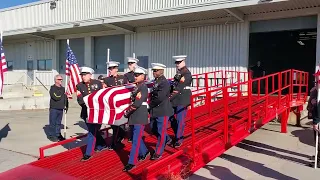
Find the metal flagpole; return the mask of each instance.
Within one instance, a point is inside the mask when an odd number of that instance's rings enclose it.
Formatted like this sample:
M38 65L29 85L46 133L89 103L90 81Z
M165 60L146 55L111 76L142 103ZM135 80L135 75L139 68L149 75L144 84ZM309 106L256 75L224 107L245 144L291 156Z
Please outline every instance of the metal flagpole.
M108 47L107 52L107 63L109 63L110 59L110 49ZM107 70L107 78L109 75L109 70Z
M135 56L135 53L133 53L133 58L137 58Z
M317 83L317 93L318 91L317 98L317 103L318 117L319 115L319 110L320 94L319 92L320 88L320 78L319 80L320 74L319 68L318 66L317 71L315 74L315 78ZM316 131L316 140L315 144L316 142L315 147L315 159L314 168L317 169L318 152L318 150L319 146L318 148L319 137L319 133L320 132ZM317 126L318 130L319 128L319 122Z
M1 31L0 34L1 43L3 44L3 31ZM0 89L0 99L3 99L2 94L3 93ZM0 83L5 84L3 83L4 79L1 79L2 82ZM2 63L1 57L0 58L0 63ZM1 67L0 71L2 71L2 67L0 66ZM1 47L0 46L0 48L1 48ZM1 56L1 53L0 55Z
M66 131L67 123L67 114L65 110L64 113L65 111L64 116L64 138L67 138L67 129ZM65 94L67 94L67 83L68 85L67 81L68 77L69 76L65 75ZM67 44L69 47L69 39L67 39Z

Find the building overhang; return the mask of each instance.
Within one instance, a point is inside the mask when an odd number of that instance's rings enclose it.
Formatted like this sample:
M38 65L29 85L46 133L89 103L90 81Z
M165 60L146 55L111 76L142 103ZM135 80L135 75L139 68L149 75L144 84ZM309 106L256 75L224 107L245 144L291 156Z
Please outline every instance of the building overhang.
M100 36L118 34L128 34L143 31L172 28L218 24L239 23L246 21L252 21L301 16L314 15L320 13L320 2L313 0L306 0L302 1L296 0L275 0L263 2L260 0L248 0L244 1L231 3L214 6L213 2L187 6L183 8L175 8L159 10L151 12L146 12L135 14L123 15L87 20L60 24L10 31L4 31L4 35L5 39L16 35L27 34L30 36L47 39L57 39L76 38L86 36Z

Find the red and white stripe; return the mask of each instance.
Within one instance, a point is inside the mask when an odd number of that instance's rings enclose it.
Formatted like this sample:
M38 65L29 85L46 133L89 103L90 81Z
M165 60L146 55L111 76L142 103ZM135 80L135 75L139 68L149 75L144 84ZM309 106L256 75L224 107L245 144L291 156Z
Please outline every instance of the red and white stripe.
M69 79L66 91L67 96L70 98L71 98L71 95L77 91L76 86L78 84L81 82L80 72L78 64L74 64L70 66L67 60L66 63L66 75L69 76Z
M0 65L0 96L2 95L4 83L4 73L8 71L7 66L5 55L3 49L3 47L0 47L1 49L1 56L0 60L1 58ZM1 43L0 46L2 46Z
M104 124L108 124L112 125L114 124L118 124L116 121L120 121L124 120L123 116L125 111L131 103L130 99L131 93L134 89L135 85L131 84L126 86L117 87L113 87L102 89L84 97L84 101L88 108L88 117L87 122L89 123ZM149 95L153 86L149 81L147 84ZM124 122L120 124L126 123ZM149 102L149 97L148 100Z

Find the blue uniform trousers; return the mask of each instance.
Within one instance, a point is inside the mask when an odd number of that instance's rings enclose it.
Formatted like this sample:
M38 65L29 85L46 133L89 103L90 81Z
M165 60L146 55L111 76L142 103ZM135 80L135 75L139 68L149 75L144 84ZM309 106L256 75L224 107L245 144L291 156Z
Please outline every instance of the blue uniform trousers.
M129 125L129 139L132 139L133 137L133 133L134 125Z
M86 123L88 128L87 145L86 152L85 154L89 156L91 156L93 151L96 145L97 150L102 148L102 146L106 146L105 140L103 138L99 132L100 128L101 128L101 124L96 124Z
M146 155L146 154L148 150L142 138L144 131L144 125L132 125L133 131L133 136L132 147L130 153L129 162L127 163L134 165L137 163L138 156L142 156Z
M152 131L157 137L158 141L157 141L155 153L159 155L162 155L163 152L167 141L171 139L170 138L167 134L168 122L168 117L166 116L162 117L154 117L150 119L150 124Z
M187 113L187 107L183 106L176 106L178 107L174 107L174 115L170 117L171 125L172 129L174 130L175 136L177 142L182 143L183 141L183 137L185 125L185 120Z
M49 125L50 127L49 136L54 136L58 137L60 135L61 131L61 123L63 115L63 109L50 109L49 114Z

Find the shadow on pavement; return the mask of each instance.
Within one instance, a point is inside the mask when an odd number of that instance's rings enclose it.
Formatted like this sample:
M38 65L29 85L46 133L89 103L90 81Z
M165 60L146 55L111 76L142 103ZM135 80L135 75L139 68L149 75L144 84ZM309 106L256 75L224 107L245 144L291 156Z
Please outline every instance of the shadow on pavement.
M10 130L11 132L11 129L9 125L9 123L5 125L0 131L0 143L2 139L7 137L9 132Z
M299 138L299 141L304 144L311 146L313 146L314 148L315 144L314 137L314 133L313 129L309 128L307 129L295 130L290 133L295 137Z
M219 179L234 180L245 180L234 174L227 168L221 166L211 165L207 165L203 167L203 168L207 169L211 174L213 176ZM208 180L210 179L199 175L194 174L190 179L193 180Z
M248 151L262 154L270 156L280 158L278 159L283 159L300 164L305 165L309 164L309 162L301 159L296 158L289 156L283 155L276 152L272 151L257 147L248 144L242 143L240 143L236 146L243 149L244 149ZM308 158L311 156L307 156ZM305 154L304 156L306 156Z
M265 149L267 149L280 152L285 153L302 157L307 158L311 157L310 156L300 153L279 148L265 144L245 139L246 140L241 141L237 146L241 147L240 148L249 146L253 148L259 148L260 153L261 152ZM274 153L274 152L266 150L265 153L272 152L270 153ZM263 148L265 148L264 149L260 149ZM254 146L256 147L253 147Z
M220 157L226 160L239 165L243 167L253 171L265 177L282 180L299 180L286 175L285 175L279 172L264 166L263 164L245 159L226 154L224 154L220 156Z
M211 175L219 179L236 180L243 180L243 179L231 172L231 170L225 167L213 165L208 165L208 164L201 168L203 168L207 169L210 173ZM196 174L193 174L190 179L195 180L207 180L210 179ZM211 160L208 154L207 153L203 153L202 155L203 161L207 163L211 161Z

